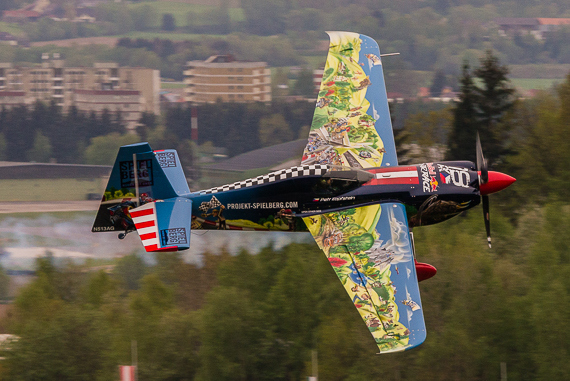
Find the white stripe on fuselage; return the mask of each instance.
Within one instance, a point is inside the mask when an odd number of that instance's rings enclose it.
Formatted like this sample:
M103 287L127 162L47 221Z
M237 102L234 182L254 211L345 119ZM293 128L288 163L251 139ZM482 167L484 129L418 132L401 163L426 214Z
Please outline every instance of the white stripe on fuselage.
M403 178L418 177L418 173L415 169L411 171L387 172L384 172L376 173L375 176L376 179L395 178Z

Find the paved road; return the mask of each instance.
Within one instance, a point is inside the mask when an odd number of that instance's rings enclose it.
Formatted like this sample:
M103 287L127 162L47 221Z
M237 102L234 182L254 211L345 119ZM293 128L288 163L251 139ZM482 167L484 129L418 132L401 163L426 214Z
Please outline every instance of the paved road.
M85 211L93 211L97 210L100 201L96 200L97 201L62 201L40 202L0 202L0 213L6 214L7 213L28 213L33 212L37 213L54 212Z

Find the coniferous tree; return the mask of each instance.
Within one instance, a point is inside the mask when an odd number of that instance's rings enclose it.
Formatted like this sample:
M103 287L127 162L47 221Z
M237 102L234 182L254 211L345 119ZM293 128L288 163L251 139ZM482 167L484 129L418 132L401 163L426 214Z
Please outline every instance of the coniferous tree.
M448 144L449 148L446 157L447 160L455 160L462 159L475 160L475 139L477 128L477 92L469 64L465 60L462 70L462 75L460 81L460 91L459 100L455 105L453 112L453 122Z
M486 55L480 61L480 67L471 72L468 64L464 63L460 86L460 99L453 110L454 118L452 129L449 139L449 150L447 156L448 160L468 159L475 162L475 144L477 131L479 132L486 159L491 164L500 160L508 151L506 147L510 128L507 113L514 105L514 91L509 84L507 67L500 65L498 58L492 55L492 51L487 51ZM476 85L478 81L482 86Z
M515 99L513 98L514 90L509 84L507 76L509 71L507 67L500 64L498 59L489 49L481 60L480 67L473 71L474 75L478 78L482 85L476 88L478 105L477 103L478 115L479 129L486 158L492 163L506 154L505 141L508 137L508 133L510 129L509 123L505 119L505 114L513 107Z
M432 80L432 84L430 87L430 93L431 97L439 97L441 94L443 89L446 85L446 80L445 73L441 70L437 70L434 75L433 82Z
M177 28L176 27L175 19L173 15L169 13L164 13L162 19L162 30L167 31L173 31Z

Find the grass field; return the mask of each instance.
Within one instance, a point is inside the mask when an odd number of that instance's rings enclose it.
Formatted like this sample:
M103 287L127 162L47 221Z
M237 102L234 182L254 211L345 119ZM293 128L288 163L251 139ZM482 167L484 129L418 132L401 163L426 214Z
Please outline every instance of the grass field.
M516 89L527 90L535 89L544 90L549 89L558 84L562 83L564 81L561 79L551 79L529 78L512 78L511 81L514 87L518 88Z
M85 200L88 193L102 194L105 185L102 180L68 179L37 179L11 180L0 180L0 189L3 189L0 193L0 201L76 201Z
M157 25L154 26L159 28L162 21L162 14L170 13L174 16L176 24L179 27L187 25L187 15L190 11L199 15L203 15L210 11L215 11L218 7L213 6L190 4L189 3L156 1L157 2L145 2L138 4L131 4L127 6L130 8L135 8L145 6L152 6L160 16ZM244 20L245 18L242 8L229 8L230 21L235 22L239 22ZM196 22L201 25L200 17L196 17Z
M0 31L9 33L17 37L23 35L23 32L19 24L14 23L0 22Z
M225 37L221 35L211 35L197 34L185 33L163 32L149 32L133 31L126 34L111 36L117 38L127 37L133 39L139 38L152 40L156 38L161 39L167 39L175 41L193 40L200 39L206 37Z

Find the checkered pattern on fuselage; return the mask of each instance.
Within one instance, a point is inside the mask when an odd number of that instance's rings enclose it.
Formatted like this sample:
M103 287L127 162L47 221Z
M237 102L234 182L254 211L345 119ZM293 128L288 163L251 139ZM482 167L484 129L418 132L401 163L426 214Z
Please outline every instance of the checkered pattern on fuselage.
M264 175L248 179L230 184L199 191L196 193L203 194L209 194L233 190L264 184L280 180L303 176L316 175L322 175L326 173L328 169L328 165L315 164L311 165L299 166L281 170Z

